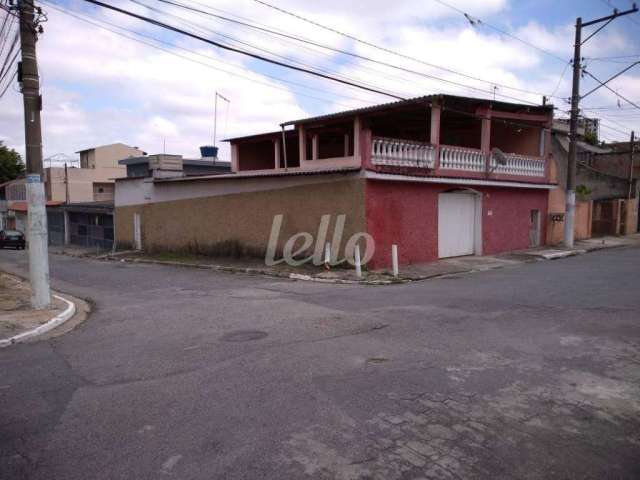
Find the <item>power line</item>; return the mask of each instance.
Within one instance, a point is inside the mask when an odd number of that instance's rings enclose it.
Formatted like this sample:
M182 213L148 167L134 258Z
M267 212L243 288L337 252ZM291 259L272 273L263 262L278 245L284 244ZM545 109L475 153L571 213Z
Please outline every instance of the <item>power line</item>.
M601 0L601 2L610 7L616 9L616 7L613 3L612 1L606 0ZM628 20L638 26L640 26L640 22L636 21L635 19L631 17L627 17L627 21ZM632 3L631 1L632 5L634 5L633 1Z
M363 90L401 100L405 98L396 95L362 85L309 69L300 67L268 58L261 55L256 54L211 40L156 20L132 12L121 8L106 4L97 0L83 0L89 3L129 16L160 27L201 41L225 50L254 58L269 63L285 68L305 73L322 78L346 85L352 86Z
M146 38L167 46L184 51L217 63L224 63L204 54L142 33L127 29L123 27L109 22L105 20L89 19L69 10L57 6L45 0L41 0L52 8L77 19L120 36L158 50L198 64L214 70L274 89L280 90L288 92L293 91L284 87L265 82L228 70L197 60L132 36L124 34L104 25L107 25L141 37ZM264 73L260 73L261 76L296 86L300 88L316 91L337 97L367 103L374 104L376 103L360 98L352 97L316 88L293 81ZM328 103L340 104L332 100L314 96L298 91L294 91L298 95ZM234 65L228 65L232 67L239 68Z
M175 53L121 33L110 29L90 20L84 18L80 16L61 8L57 7L46 0L42 0L55 9L78 19L97 26L113 33L158 49L174 55ZM443 109L471 117L477 120L481 120L483 117L474 113L462 111L446 106ZM527 128L539 128L531 125L507 120L498 120L502 123ZM184 56L176 54L179 57L201 64L210 68L218 69L212 66ZM146 37L151 38L155 41L169 45L168 43L152 37ZM131 31L119 26L105 22L106 23L126 31ZM418 104L423 101L422 99L415 99ZM133 34L145 36L137 32L132 32ZM182 48L184 50L189 51L189 50ZM234 74L231 72L224 72L229 73Z
M307 68L314 69L319 72L339 78L350 80L347 76L321 68L285 55L281 55L272 51L233 37L229 35L220 33L204 27L180 16L174 15L163 10L152 7L138 0L129 0L161 15L167 15L175 19L181 23L195 29L201 33L212 34L258 51L266 53L274 57L282 59L287 61L292 62ZM378 88L361 78L357 78L361 85L368 86L372 88ZM373 70L374 72L381 73L380 71ZM403 94L407 95L406 90ZM400 80L406 81L404 78ZM351 78L356 79L356 77Z
M505 31L481 19L472 16L460 9L448 3L441 0L432 0L461 14L473 25L480 24L488 27L507 37L511 38L540 52L564 63L566 60L551 52L521 38L515 35Z
M9 80L0 94L0 99L2 99L12 83L14 79L17 75L17 71L15 71L13 75Z
M589 72L585 69L583 69L583 72L589 76L603 87L615 94L615 95L628 103L636 108L640 110L640 106L639 106L635 103L624 96L610 87L610 86L605 83L602 82Z
M7 52L7 54L0 70L0 81L6 75L5 68L9 69L17 57L21 49L16 48L18 38L18 34L16 34L13 42L11 46ZM9 62L9 59L14 51L15 49L15 53Z
M314 46L337 53L348 56L412 74L453 84L467 88L475 89L487 93L480 89L422 72L392 64L346 50L333 47L310 40L306 38L265 27L233 19L174 1L170 0L157 0L164 3L233 23L262 32ZM542 93L511 86L491 81L418 59L355 37L307 19L292 13L292 15L338 34L367 45L404 58L456 75L473 80L528 94L542 96ZM274 8L284 13L290 13L264 2L258 2L264 5ZM191 2L196 4L206 6L198 2ZM515 98L503 95L506 98Z
M560 87L562 81L571 63L567 62L561 74L553 91L549 96L550 97L555 97L555 95Z

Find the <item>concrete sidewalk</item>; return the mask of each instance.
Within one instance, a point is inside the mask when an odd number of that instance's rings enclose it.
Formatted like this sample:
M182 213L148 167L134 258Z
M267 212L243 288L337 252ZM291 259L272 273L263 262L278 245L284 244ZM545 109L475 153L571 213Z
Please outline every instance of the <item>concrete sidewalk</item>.
M30 303L31 289L28 281L18 277L0 271L0 348L38 336L48 332L61 325L76 314L76 302L58 295L52 295L50 308L42 310L32 310Z
M92 257L104 260L154 264L215 270L234 273L256 274L280 278L330 283L385 285L420 280L458 274L512 267L525 263L546 260L552 260L582 254L601 249L640 246L640 233L623 237L606 237L577 241L573 249L566 249L562 247L542 247L489 256L471 256L451 258L423 264L417 264L400 267L399 277L394 277L389 269L370 271L363 270L361 279L356 278L354 268L334 267L327 271L321 266L306 264L296 267L283 264L267 267L262 259L255 258L226 258L171 252L154 254L130 251L96 256L86 249L55 250L51 253L62 253L74 256Z
M511 252L492 256L471 256L451 258L425 264L420 264L401 267L399 276L404 279L418 280L457 274L511 267L524 263L547 260L553 260L588 253L596 250L634 246L640 246L640 233L622 237L605 237L576 241L573 250L561 247L543 247ZM380 272L389 275L388 270Z

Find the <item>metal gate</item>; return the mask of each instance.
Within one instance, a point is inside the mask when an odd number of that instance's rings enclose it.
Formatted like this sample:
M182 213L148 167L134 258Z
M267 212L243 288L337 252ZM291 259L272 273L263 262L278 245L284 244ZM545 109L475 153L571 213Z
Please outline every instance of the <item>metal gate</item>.
M592 236L597 236L616 235L615 207L614 203L618 200L604 200L602 201L594 201L593 205Z
M65 238L64 223L64 213L55 211L47 211L48 235L48 241L49 245L58 246L63 246Z

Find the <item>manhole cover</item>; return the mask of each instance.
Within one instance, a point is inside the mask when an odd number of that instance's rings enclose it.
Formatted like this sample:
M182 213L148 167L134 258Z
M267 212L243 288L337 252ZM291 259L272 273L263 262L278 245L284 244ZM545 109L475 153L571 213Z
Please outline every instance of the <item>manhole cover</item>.
M367 359L367 363L376 365L385 363L389 361L389 359L385 357L374 357Z
M230 332L224 335L220 338L222 341L231 342L243 342L259 340L264 338L269 335L263 331L246 330L244 331L236 331Z

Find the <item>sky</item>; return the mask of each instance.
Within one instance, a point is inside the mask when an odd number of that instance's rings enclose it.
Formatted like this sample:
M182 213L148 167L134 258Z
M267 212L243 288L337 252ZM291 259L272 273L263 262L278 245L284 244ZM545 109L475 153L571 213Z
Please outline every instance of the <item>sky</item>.
M505 101L541 103L543 94L551 97L557 116L566 116L571 83L570 65L576 16L588 20L609 14L614 7L624 11L632 5L629 0L395 0L326 0L319 2L292 0L264 0L273 5L316 23L309 22L253 0L174 0L213 14L256 25L360 56L356 57L274 35L157 0L105 0L111 4L189 31L203 37L285 62L336 76L402 97L444 93L493 98ZM389 101L393 98L267 64L78 0L49 0L39 3L48 17L37 45L43 96L43 155L70 154L85 148L117 142L139 147L149 153L171 153L197 158L199 146L213 143L214 96L217 91L231 102L218 101L217 139L221 160L229 160L228 146L220 139L278 129L281 122ZM616 19L583 46L585 69L602 81L640 58L640 13ZM602 118L601 138L610 141L627 140L632 129L640 133L640 111L603 87L582 100L586 115ZM22 99L15 81L0 100L0 140L22 153L24 149ZM611 88L633 102L640 103L640 64L610 83ZM587 75L581 81L582 95L598 84ZM341 35L315 24L323 25L348 35ZM368 61L360 57L370 58L394 67Z

